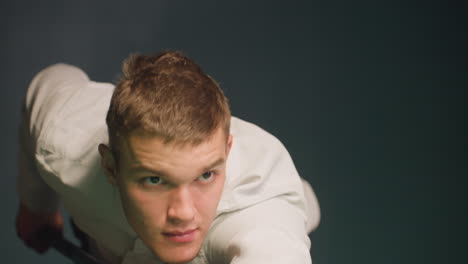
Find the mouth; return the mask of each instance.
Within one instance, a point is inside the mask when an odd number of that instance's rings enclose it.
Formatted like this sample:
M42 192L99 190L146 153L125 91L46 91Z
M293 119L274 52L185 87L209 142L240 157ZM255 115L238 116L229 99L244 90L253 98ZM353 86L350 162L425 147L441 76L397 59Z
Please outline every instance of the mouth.
M188 243L194 241L196 237L198 229L197 231L196 227L195 229L183 230L179 230L167 232L162 233L164 237L168 240L172 242L179 243Z

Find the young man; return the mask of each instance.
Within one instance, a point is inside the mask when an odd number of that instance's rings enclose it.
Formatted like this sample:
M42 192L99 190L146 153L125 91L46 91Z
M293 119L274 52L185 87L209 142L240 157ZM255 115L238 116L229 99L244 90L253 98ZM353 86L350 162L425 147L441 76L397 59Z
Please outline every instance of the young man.
M27 92L21 130L18 188L21 202L17 219L17 233L26 244L39 252L46 251L52 241L36 236L42 229L61 234L63 220L58 212L59 199L87 239L90 252L109 263L268 263L312 263L309 252L310 242L307 235L318 223L319 216L318 205L310 186L301 180L286 150L277 139L254 125L231 116L227 100L216 82L202 71L198 65L179 52L166 52L156 56L132 56L123 65L123 78L115 85L90 81L84 72L73 66L58 64L45 69L34 78Z

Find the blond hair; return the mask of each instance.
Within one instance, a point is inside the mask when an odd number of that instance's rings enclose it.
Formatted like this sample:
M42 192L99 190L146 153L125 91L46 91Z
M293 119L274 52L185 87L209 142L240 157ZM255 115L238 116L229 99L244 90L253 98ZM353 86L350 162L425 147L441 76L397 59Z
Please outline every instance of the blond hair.
M222 128L229 136L230 112L227 100L218 84L209 76L194 62L179 52L169 51L155 56L131 55L122 65L123 76L117 84L112 97L106 119L109 133L109 144L114 153L118 145L118 137L136 130L142 131L146 134L162 138L166 142L190 143L196 145L202 142L212 135L217 128Z

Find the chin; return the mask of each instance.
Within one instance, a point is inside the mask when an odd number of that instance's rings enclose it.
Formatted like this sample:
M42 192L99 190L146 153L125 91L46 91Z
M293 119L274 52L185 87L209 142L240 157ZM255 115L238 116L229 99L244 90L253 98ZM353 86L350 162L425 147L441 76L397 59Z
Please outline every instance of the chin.
M189 245L180 246L174 247L162 247L155 245L155 248L150 249L162 262L170 264L180 264L188 262L194 259L197 255L200 249L200 245L189 244Z

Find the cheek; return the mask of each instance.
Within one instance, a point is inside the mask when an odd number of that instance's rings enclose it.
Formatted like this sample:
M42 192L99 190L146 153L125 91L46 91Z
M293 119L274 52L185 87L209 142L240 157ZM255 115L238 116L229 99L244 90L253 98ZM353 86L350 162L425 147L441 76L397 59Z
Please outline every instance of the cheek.
M223 190L224 184L224 179L223 177L220 181L216 182L216 184L212 186L209 191L202 195L201 196L199 200L198 198L197 206L204 216L207 217L213 218L216 213L216 210Z
M129 222L134 228L138 228L138 226L147 226L154 225L159 222L157 217L163 215L162 212L163 199L160 197L156 197L155 193L146 192L142 191L137 188L129 186L125 186L124 188L120 188L121 192L121 198L125 213L126 217Z

